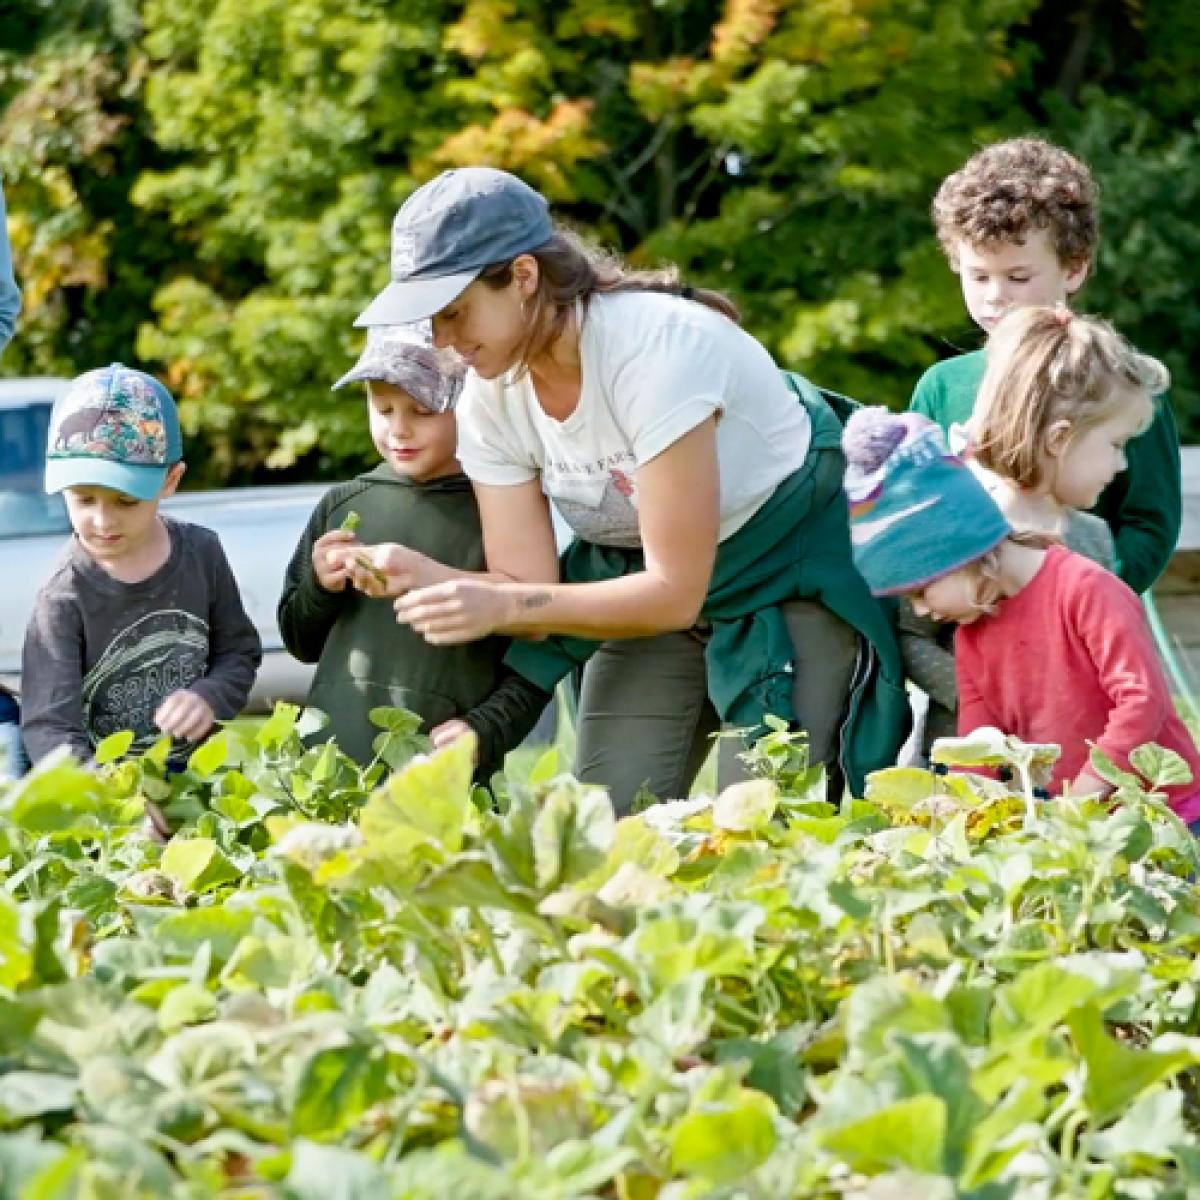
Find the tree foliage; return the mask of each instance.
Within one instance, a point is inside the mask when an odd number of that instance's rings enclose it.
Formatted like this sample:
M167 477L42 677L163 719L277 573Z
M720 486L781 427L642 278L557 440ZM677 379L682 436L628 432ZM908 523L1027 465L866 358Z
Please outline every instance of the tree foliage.
M1200 34L1200 18L1169 0L1078 0L1054 7L1041 0L608 0L303 0L0 0L0 24L13 31L0 58L0 140L15 254L29 309L4 371L72 373L119 356L160 371L182 400L194 477L219 482L351 471L369 450L360 404L327 390L361 344L351 319L386 278L390 216L412 188L449 165L489 162L518 172L552 198L559 216L641 263L677 260L691 279L728 290L780 362L864 399L903 405L920 371L940 355L979 344L929 227L928 203L940 179L984 141L1037 129L1086 155L1103 184L1105 243L1083 306L1112 315L1133 339L1170 363L1180 415L1200 430L1200 373L1190 350L1200 308L1190 281L1197 243L1197 86L1186 67Z

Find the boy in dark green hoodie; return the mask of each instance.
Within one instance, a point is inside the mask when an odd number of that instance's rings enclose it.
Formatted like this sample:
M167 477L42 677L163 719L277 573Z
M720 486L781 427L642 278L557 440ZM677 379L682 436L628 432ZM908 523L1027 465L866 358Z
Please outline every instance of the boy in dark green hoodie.
M372 327L360 361L333 386L366 382L371 437L383 461L371 471L330 489L317 506L288 568L277 616L284 645L300 661L318 663L308 703L330 716L326 731L344 752L365 766L373 757L372 743L380 731L369 722L369 710L379 706L402 707L420 715L437 745L467 724L480 736L478 777L485 781L532 728L550 696L502 667L509 640L498 636L458 646L431 646L409 626L396 623L392 600L369 597L351 586L354 547L392 541L465 571L485 570L479 517L472 489L457 460L455 408L465 369L433 349L428 325Z

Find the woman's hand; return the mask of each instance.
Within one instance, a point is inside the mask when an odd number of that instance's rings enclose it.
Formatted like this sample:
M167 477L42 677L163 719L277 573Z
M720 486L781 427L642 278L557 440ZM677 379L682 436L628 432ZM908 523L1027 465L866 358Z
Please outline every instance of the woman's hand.
M425 555L399 544L385 543L372 546L350 545L334 551L345 565L349 581L356 589L371 597L397 597L415 589L424 588L433 582L434 562Z
M450 645L474 641L487 636L510 622L514 605L512 597L503 585L483 581L455 580L429 587L416 589L396 600L395 609L397 621L410 626L432 645Z

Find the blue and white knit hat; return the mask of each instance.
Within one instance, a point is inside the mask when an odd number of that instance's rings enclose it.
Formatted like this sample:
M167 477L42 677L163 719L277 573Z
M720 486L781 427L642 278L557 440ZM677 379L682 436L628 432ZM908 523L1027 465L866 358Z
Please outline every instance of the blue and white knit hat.
M963 461L948 451L942 431L936 424L917 413L894 414L881 407L856 410L847 423L842 437L847 466L844 485L849 501L854 562L875 595L892 595L918 591L938 579L982 557L1010 534L1011 528L991 496Z

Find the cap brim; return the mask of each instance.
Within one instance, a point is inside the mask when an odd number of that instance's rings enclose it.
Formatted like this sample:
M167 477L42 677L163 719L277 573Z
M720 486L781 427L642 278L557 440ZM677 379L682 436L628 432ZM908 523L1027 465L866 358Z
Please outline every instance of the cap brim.
M355 327L406 324L430 318L459 296L478 276L482 268L429 279L410 278L402 281L393 281L367 306L354 322Z
M72 458L54 458L47 460L45 472L45 491L52 494L71 487L99 486L109 488L143 501L155 500L165 484L169 466L133 465L100 458L76 457Z

